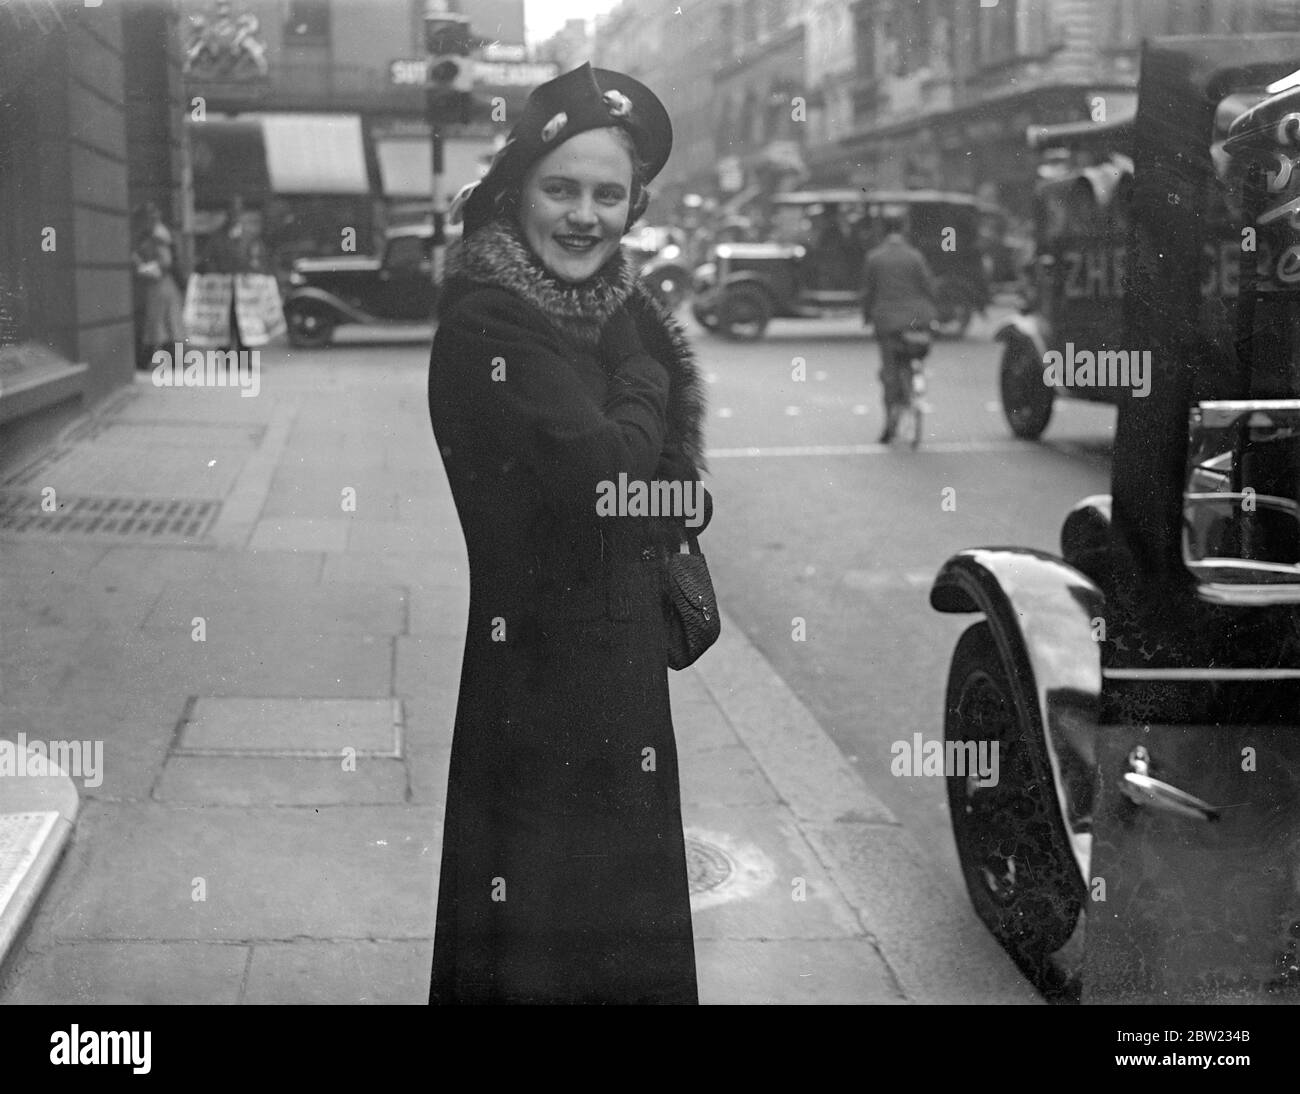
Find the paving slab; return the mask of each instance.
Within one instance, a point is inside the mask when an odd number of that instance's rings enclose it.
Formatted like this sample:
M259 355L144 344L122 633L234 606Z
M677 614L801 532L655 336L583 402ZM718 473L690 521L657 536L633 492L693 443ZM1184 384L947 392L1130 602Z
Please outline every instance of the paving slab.
M21 683L9 689L4 702L4 724L14 733L23 732L31 739L101 742L102 762L98 786L90 786L85 778L72 779L84 799L137 799L146 797L161 769L186 699L181 693L130 688L100 693L62 686L55 680L50 690L28 688Z
M402 750L402 705L391 697L366 699L249 698L241 697L199 697L194 701L177 736L173 754L239 754L266 755L317 754L335 759L349 750L354 757L400 758Z
M92 942L55 945L43 951L29 951L0 988L0 1002L7 1004L154 1005L231 1004L238 1003L250 956L248 946L191 942L128 941L124 942Z
M194 617L204 618L209 638L220 629L239 634L289 631L313 637L326 634L395 635L405 630L407 605L402 588L363 582L331 586L261 582L258 586L172 581L163 586L143 624L146 629L190 634Z
M408 798L407 766L399 759L359 758L347 769L339 758L187 756L173 754L163 768L151 796L155 801L181 805L265 806L274 805L309 806L330 805L402 805ZM416 804L434 804L431 796ZM442 768L445 785L446 768Z
M425 709L433 709L437 696L455 696L458 690L463 656L463 643L438 635L402 636L395 639L396 655L393 691L399 696L415 700Z
M696 939L813 939L866 937L863 926L801 834L790 813L782 807L767 805L748 807L683 805L683 816L687 835L723 852L730 865L730 878L718 887L692 895L693 920Z
M779 802L775 790L754 761L747 749L737 743L730 746L683 755L679 745L679 764L682 802L689 805L720 806L774 806Z
M251 1004L427 1004L431 975L433 943L431 939L414 941L306 942L260 944L254 945L244 1001Z
M347 547L349 551L378 552L393 551L397 552L418 551L426 543L419 529L406 522L363 518L359 512L350 526Z
M716 657L706 653L693 667L711 697L716 701L776 788L782 800L788 802L801 822L832 823L842 816L891 824L895 820L884 804L868 792L861 779L806 708L740 630L724 613Z
M699 939L696 944L700 1004L821 1005L895 1004L907 1002L873 944L866 939L781 941L761 940Z
M177 582L211 582L215 585L238 589L253 584L274 584L315 583L319 578L323 561L322 555L276 551L241 551L206 548L178 548L127 545L108 548L89 573L95 581L137 589L154 588Z
M405 587L415 587L426 580L441 585L458 579L468 584L468 565L462 545L457 550L439 551L348 551L344 554L331 554L326 558L321 577L323 583L356 581L389 583Z
M109 634L89 635L78 646L75 662L65 668L66 682L92 692L120 688L126 679L134 689L172 693L178 689L189 695L275 697L368 698L391 693L393 638L369 635L288 636L283 632L251 630L237 635L219 630L201 642L163 632L138 631L128 645Z
M104 807L87 802L77 837L80 859L43 919L44 935L58 942L157 940L234 941L310 938L357 939L373 938L414 939L432 937L441 812L424 807L189 808L139 803ZM201 879L204 900L194 900Z
M321 551L343 551L347 545L351 521L345 517L329 518L307 518L286 516L261 519L254 525L248 547L252 550Z
M1042 1003L1042 999L1028 984L972 913L926 866L912 837L897 826L841 822L833 825L804 825L804 832L823 861L836 864L836 882L860 916L867 931L874 938L910 1001L921 1003L949 1003L958 1000L966 1004Z

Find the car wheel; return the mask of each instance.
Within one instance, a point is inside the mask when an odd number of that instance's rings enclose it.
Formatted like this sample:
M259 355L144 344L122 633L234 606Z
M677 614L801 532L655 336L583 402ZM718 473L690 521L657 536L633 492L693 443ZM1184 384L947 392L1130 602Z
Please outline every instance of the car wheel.
M288 338L292 345L301 348L320 348L328 345L331 341L335 323L334 317L330 311L322 305L314 303L291 304L287 310L286 318Z
M1051 418L1055 396L1053 389L1044 382L1041 364L1031 343L1021 338L1011 338L1005 345L1000 371L1000 384L1003 413L1014 435L1025 440L1037 440L1046 428Z
M707 331L711 333L717 333L719 325L716 313L702 310L698 305L692 305L692 313L696 321Z
M718 309L720 330L729 338L739 341L755 341L761 338L771 317L771 306L765 293L754 286L739 286L726 291Z
M963 876L976 914L1032 982L1043 978L1048 957L1071 939L1084 905L1084 889L1061 818L1034 695L1016 683L1001 659L989 622L974 624L960 638L953 655L946 692L945 742L986 742L988 759L997 744L996 784L981 787L978 775L946 772L951 821Z

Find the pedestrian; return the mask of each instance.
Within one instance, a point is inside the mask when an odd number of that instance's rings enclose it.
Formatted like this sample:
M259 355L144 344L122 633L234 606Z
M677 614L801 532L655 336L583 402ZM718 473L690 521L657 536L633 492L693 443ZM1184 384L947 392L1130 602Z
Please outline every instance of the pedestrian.
M645 186L663 167L672 144L671 121L656 95L633 78L586 64L534 89L519 121L483 180L459 196L450 216L464 216L463 238L449 250L427 385L432 425L458 512L469 558L470 602L448 782L429 1002L696 1003L697 989L677 759L667 683L665 553L678 547L689 515L599 515L597 501L604 483L658 481L691 493L702 466L703 387L683 331L641 286L618 244L648 204ZM712 502L700 486L704 523Z
M906 402L911 382L911 355L904 337L905 333L928 334L937 316L937 283L923 256L906 240L904 217L890 213L881 218L885 236L882 242L867 254L863 270L862 310L864 322L873 325L880 350L881 362L880 376L885 407L885 424L879 439L882 444L890 442L896 431L901 406Z
M258 272L261 268L261 250L260 243L246 221L242 196L236 192L229 200L223 222L209 238L203 258L199 265L199 273L230 276L230 295L229 320L230 342L220 349L242 351L247 347L241 335L237 304L239 275Z
M136 208L136 230L132 251L132 261L140 294L140 325L137 342L137 368L150 368L154 353L163 347L169 351L186 337L182 317L182 298L174 276L174 246L172 234L163 222L157 204L146 202Z

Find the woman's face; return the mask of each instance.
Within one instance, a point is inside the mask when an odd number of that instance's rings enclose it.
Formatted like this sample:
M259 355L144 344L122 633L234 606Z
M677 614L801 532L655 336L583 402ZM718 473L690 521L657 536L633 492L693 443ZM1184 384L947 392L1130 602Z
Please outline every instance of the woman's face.
M630 153L614 129L608 127L584 131L560 145L535 163L524 181L519 218L528 244L550 272L565 281L580 282L592 277L617 250L626 225L631 194L632 164Z

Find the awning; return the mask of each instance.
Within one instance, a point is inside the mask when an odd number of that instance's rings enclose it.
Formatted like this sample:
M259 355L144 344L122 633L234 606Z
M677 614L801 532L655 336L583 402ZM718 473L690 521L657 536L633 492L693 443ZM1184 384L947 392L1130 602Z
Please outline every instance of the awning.
M287 114L261 114L260 118L265 142L267 169L272 190L279 194L365 194L369 192L361 120L357 115Z

